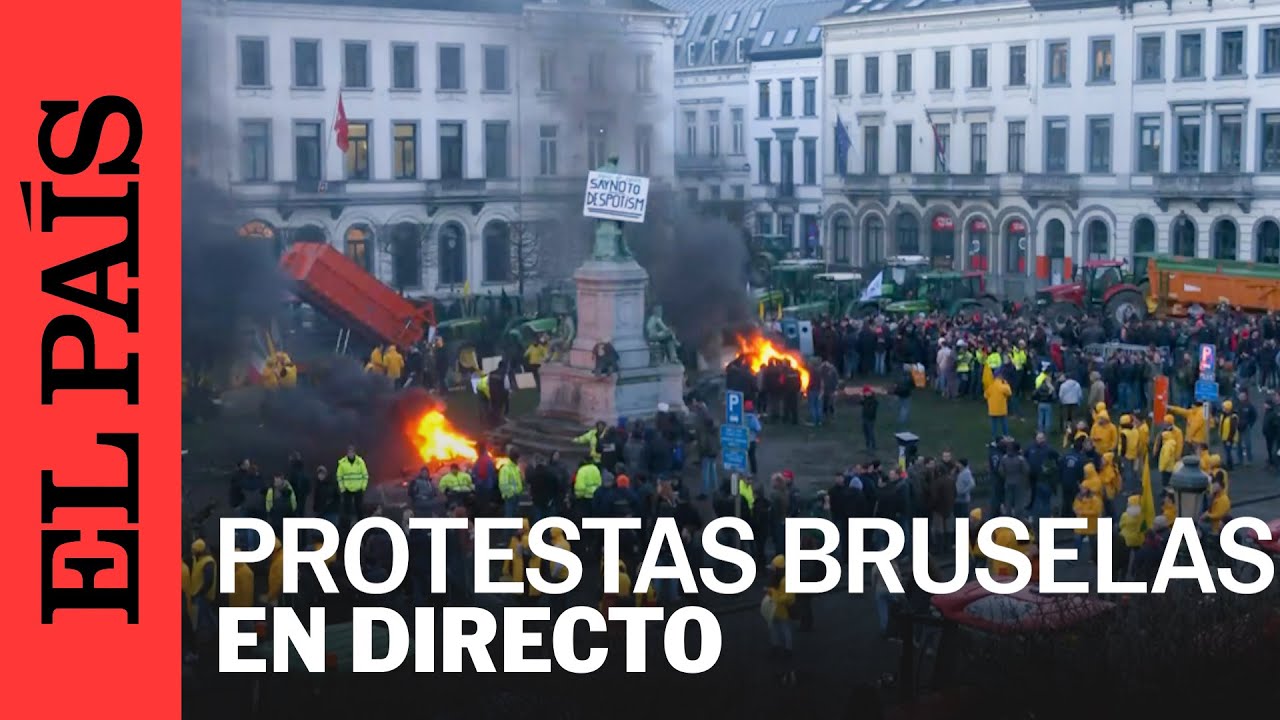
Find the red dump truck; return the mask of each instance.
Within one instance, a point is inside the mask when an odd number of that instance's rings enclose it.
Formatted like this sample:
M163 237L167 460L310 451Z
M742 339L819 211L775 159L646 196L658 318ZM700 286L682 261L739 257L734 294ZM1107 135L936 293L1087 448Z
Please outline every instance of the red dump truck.
M308 303L335 322L368 341L393 344L403 347L416 343L425 336L428 327L435 324L434 309L431 304L417 305L378 280L353 261L327 243L302 242L291 245L283 254L280 261L281 268L295 283L294 291L298 298Z

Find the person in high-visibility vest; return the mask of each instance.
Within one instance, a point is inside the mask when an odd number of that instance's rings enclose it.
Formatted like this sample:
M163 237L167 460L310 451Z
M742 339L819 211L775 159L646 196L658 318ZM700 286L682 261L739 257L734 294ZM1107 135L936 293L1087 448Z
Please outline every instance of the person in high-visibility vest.
M599 467L593 462L584 461L577 471L574 479L573 486L575 499L579 501L588 501L592 499L602 483L602 477Z
M1238 414L1234 410L1234 406L1232 400L1227 400L1222 403L1222 416L1219 427L1219 435L1224 448L1223 452L1226 470L1234 470L1234 461L1237 444L1240 440L1240 423Z
M957 342L956 367L960 397L971 395L971 375L974 359L974 353L969 349L966 341L962 339Z
M196 539L191 546L192 563L190 592L193 603L193 621L195 630L200 633L212 632L216 622L214 606L216 602L217 570L216 560L209 551L207 544L203 539Z
M335 473L335 478L338 485L342 500L342 508L341 512L342 522L346 523L349 517L354 516L357 520L362 516L363 496L368 486L369 476L366 464L363 458L356 454L355 445L349 445L345 456L338 461Z
M474 493L474 484L470 473L463 472L459 464L452 462L448 472L441 476L438 488L448 498L451 494Z
M597 421L594 427L573 440L574 443L587 445L589 450L589 455L592 462L599 463L602 457L599 445L601 437L604 435L607 425L604 421Z
M499 490L504 506L505 517L510 518L516 517L519 511L519 506L524 490L523 474L519 465L520 454L515 450L511 450L509 460L501 465L498 472L498 482Z

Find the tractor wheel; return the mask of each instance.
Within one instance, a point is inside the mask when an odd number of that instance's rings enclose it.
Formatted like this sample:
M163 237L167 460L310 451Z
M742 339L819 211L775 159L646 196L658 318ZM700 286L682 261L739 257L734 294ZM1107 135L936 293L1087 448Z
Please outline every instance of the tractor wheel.
M1107 302L1105 308L1107 314L1118 324L1123 325L1131 317L1136 316L1139 320L1146 316L1146 304L1141 294L1135 290L1124 290L1114 294Z
M1052 326L1060 330L1064 327L1069 320L1080 318L1083 314L1082 310L1077 306L1072 303L1054 303L1046 309L1045 314Z

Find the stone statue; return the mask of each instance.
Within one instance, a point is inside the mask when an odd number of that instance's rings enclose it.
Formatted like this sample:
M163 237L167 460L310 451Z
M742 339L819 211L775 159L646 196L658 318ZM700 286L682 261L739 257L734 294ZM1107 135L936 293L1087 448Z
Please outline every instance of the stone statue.
M594 244L592 256L593 260L614 261L623 261L631 258L631 254L623 236L623 223L619 221L596 219L595 223ZM614 155L609 157L605 164L596 169L597 172L616 174L618 170L618 157Z
M673 331L667 326L662 318L662 309L661 305L655 305L645 323L645 335L651 349L651 356L653 364L679 363L678 355L680 346Z
M561 361L571 348L576 336L576 326L572 314L564 314L560 316L555 338L551 342L549 348L552 361Z

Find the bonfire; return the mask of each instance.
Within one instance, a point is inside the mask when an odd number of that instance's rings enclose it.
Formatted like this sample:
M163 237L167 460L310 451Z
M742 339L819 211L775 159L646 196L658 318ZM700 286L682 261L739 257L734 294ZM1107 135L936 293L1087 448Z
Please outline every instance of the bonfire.
M455 463L470 465L478 459L478 453L476 447L477 443L455 428L442 411L434 408L423 413L409 430L409 436L424 464L433 469ZM505 458L494 457L495 467L507 462Z
M736 339L739 349L740 355L747 359L753 373L758 373L762 367L776 359L781 361L795 369L800 374L801 390L807 391L810 380L810 374L798 352L776 345L762 335L754 334L746 337L738 335Z

